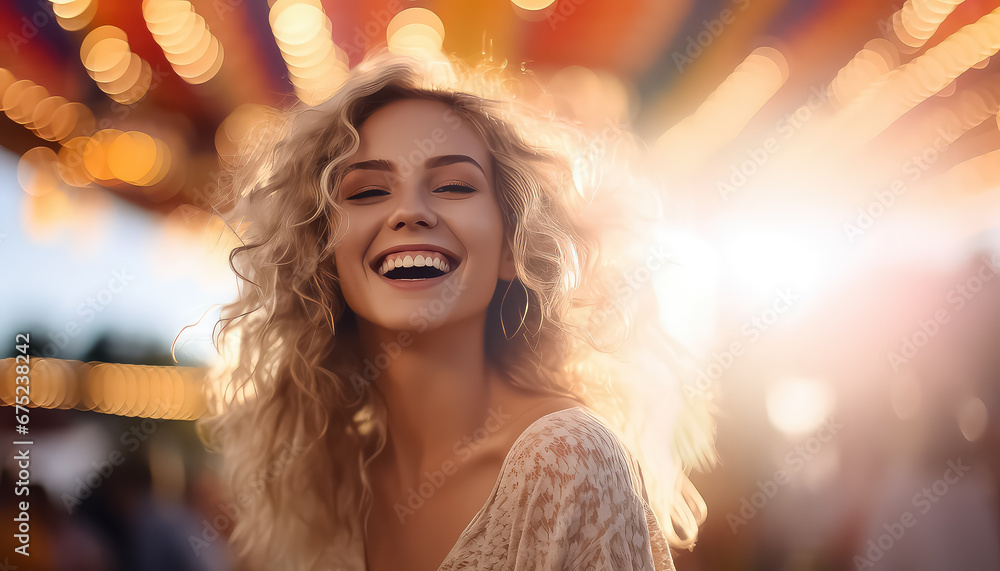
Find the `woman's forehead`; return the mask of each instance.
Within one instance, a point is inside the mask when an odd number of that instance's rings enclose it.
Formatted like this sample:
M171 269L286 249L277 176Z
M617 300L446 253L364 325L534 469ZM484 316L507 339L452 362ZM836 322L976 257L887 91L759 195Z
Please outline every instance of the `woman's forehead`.
M360 146L353 161L384 159L393 162L407 162L413 167L429 158L444 155L468 155L486 169L490 168L491 154L477 129L456 110L443 102L431 100L406 99L386 104L378 109L359 128Z

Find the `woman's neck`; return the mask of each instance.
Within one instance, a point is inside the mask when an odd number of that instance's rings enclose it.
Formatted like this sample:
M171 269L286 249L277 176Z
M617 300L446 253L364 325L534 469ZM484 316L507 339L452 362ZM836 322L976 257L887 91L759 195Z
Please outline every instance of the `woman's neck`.
M388 412L387 441L381 461L390 463L392 470L404 480L417 479L426 471L440 470L443 463L453 458L453 448L481 428L490 414L490 407L500 379L486 364L484 352L484 318L452 323L425 332L391 331L366 323L358 323L366 378L383 398Z

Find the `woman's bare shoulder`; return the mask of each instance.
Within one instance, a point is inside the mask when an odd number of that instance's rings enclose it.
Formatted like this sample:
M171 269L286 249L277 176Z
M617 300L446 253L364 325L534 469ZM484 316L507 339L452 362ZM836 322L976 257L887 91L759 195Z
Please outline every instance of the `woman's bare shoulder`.
M535 451L556 446L564 449L573 448L572 453L590 455L596 454L617 456L623 447L621 439L605 420L579 400L565 397L538 398L531 402L523 403L521 408L512 407L510 412L506 412L507 420L499 454L511 461L524 461L533 456Z
M510 445L529 427L538 421L555 413L583 406L581 402L572 398L557 396L529 395L531 396L518 395L506 399L498 400L495 409L502 414L506 436Z

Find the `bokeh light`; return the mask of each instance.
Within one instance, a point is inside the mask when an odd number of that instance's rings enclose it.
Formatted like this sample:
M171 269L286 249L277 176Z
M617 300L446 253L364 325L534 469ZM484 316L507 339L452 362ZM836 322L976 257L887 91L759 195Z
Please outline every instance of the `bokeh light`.
M271 6L269 17L272 33L285 61L290 79L300 100L310 105L316 105L330 98L346 79L348 71L348 55L333 42L331 34L332 25L319 0L277 0Z
M804 435L815 430L824 422L834 409L835 401L832 390L826 383L811 379L784 379L767 388L766 403L768 419L775 428L790 436Z
M92 20L97 12L99 0L51 0L53 11L60 26L67 31L77 31L86 27Z
M224 51L217 37L210 32L204 18L195 12L193 5L185 0L142 0L143 15L148 29L158 44L177 75L189 83L194 84L205 83L217 75L224 61Z
M555 0L511 0L512 4L522 9L535 11L539 10L543 10L551 6Z
M17 177L22 189L29 194L38 197L46 195L57 189L60 182L56 172L56 165L58 157L54 151L46 147L35 147L22 155L17 167Z
M127 35L122 29L108 24L92 30L83 40L80 51L81 60L90 76L107 95L120 104L130 105L142 99L150 87L152 76L151 68L147 62L131 51Z
M989 415L985 404L981 399L973 397L969 399L961 405L957 415L959 426L963 436L969 441L973 442L981 438L989 425Z

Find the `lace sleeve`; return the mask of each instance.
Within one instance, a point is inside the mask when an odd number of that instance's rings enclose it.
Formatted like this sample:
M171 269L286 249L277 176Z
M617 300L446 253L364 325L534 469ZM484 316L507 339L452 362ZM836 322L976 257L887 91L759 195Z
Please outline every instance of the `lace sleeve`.
M655 517L642 497L644 493L640 475L630 471L631 455L610 430L595 420L591 422L563 422L550 424L521 443L511 467L511 480L523 484L513 491L512 508L521 511L512 518L511 541L518 542L515 569L574 570L674 570L668 549Z

